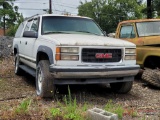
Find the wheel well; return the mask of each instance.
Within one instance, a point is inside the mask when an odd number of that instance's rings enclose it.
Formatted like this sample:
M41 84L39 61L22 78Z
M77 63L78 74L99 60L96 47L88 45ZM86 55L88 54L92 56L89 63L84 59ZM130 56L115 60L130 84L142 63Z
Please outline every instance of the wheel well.
M153 69L158 68L156 67L160 68L160 57L158 56L150 56L146 58L144 63L144 67L147 67Z
M49 60L49 58L47 54L43 52L38 52L36 62L37 65L39 61L42 60Z
M17 53L17 49L15 47L14 49L14 55L18 54Z

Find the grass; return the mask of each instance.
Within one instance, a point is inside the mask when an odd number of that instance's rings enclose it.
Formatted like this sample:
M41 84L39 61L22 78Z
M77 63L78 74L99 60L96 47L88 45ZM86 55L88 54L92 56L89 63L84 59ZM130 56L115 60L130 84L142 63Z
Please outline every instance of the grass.
M106 104L104 109L107 111L114 113L118 115L118 119L119 117L121 119L123 116L124 111L123 107L119 105L113 104L112 100L109 100L107 104Z
M137 115L137 111L133 110L135 109L130 108L124 109L122 105L118 105L113 103L112 100L109 100L107 104L106 104L104 109L107 111L117 114L119 119L122 119L124 115L128 115L132 117L136 117Z
M82 104L77 102L77 100L75 96L74 99L72 94L71 96L71 92L69 86L68 89L68 95L64 96L63 100L61 102L59 101L53 103L55 104L50 104L45 107L44 106L42 102L44 102L44 100L38 99L37 98L29 99L28 98L23 100L19 103L19 101L16 106L17 107L12 106L12 111L8 110L4 110L7 112L4 112L3 117L4 118L12 118L14 119L23 117L24 118L28 116L34 117L35 116L37 117L38 115L41 119L41 117L51 120L49 119L60 120L86 120L88 119L86 110L87 111L89 108L93 107L93 105L91 106L87 103ZM113 113L118 114L119 119L122 119L124 115L128 115L133 117L137 116L137 113L134 109L130 108L123 108L123 106L122 105L118 105L113 103L112 100L109 100L105 106L104 108L105 110ZM1 114L0 112L0 116L1 116L2 116ZM1 78L0 81L2 80ZM1 81L0 83L2 83ZM50 103L52 103L51 101ZM0 118L1 119L2 119L1 117Z
M29 110L29 107L31 103L31 100L30 99L26 99L22 101L19 106L15 109L15 113L18 114L22 114L20 115L24 114L27 114Z
M52 108L50 111L52 116L54 117L52 118L55 118L61 115L61 113L60 108Z
M55 118L59 117L63 119L72 120L85 120L87 119L86 115L87 105L86 103L82 106L77 105L77 101L76 98L72 99L71 94L69 87L68 88L68 96L65 96L63 102L64 100L64 104L61 104L59 101L58 103L61 108L62 109L58 108L53 108L50 110L53 118L55 119Z

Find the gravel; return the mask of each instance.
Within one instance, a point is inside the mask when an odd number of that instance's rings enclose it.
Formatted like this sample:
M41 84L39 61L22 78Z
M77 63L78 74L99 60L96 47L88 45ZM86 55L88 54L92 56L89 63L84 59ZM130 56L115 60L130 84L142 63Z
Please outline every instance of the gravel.
M109 86L110 85L74 85L70 86L71 93L73 98L77 97L76 98L78 103L80 104L87 103L91 105L91 107L98 107L103 109L109 100L112 100L114 104L118 104L122 105L126 110L131 109L137 112L137 113L136 117L131 117L126 114L123 116L123 120L160 120L160 89L149 85L145 83L140 79L135 79L132 90L127 94L116 94L112 92ZM24 76L16 76L14 73L14 64L13 56L9 56L12 50L6 46L12 44L12 38L3 37L0 38L0 43L1 47L0 49L3 54L3 60L0 60L0 116L3 111L10 109L9 110L13 109L14 106L18 105L23 98L30 98L33 100L37 99L36 93L35 90L35 79L27 74L24 74ZM38 102L43 108L50 107L52 103L57 104L56 101L62 101L65 95L67 95L67 86L58 86L57 92L56 99L40 99ZM5 48L3 47L1 46L5 46ZM3 40L6 39L7 38L7 40Z

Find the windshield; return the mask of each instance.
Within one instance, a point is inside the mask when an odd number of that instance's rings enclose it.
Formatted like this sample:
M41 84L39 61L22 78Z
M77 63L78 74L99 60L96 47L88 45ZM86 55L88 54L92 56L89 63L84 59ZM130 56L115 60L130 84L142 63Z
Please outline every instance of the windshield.
M99 27L93 20L84 18L73 17L57 16L44 16L42 20L42 32L43 36L45 34L52 34L56 33L63 34L61 33L76 34L91 34L100 35L104 35Z
M137 28L139 36L141 37L144 36L153 36L160 35L160 21L153 21L149 22L142 22L136 23Z

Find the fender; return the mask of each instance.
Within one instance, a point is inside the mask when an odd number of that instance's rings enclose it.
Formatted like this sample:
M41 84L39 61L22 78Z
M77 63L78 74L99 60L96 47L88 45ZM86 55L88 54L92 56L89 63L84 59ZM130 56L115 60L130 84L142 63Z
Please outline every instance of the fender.
M49 58L50 64L53 64L54 62L53 58L53 54L52 49L46 46L41 45L41 46L38 47L37 54L39 52L43 52L47 54ZM36 58L37 58L37 57L36 56Z
M19 49L17 44L15 44L14 47L13 52L15 48L17 49L17 53L19 53ZM15 53L14 52L14 54L15 54Z

